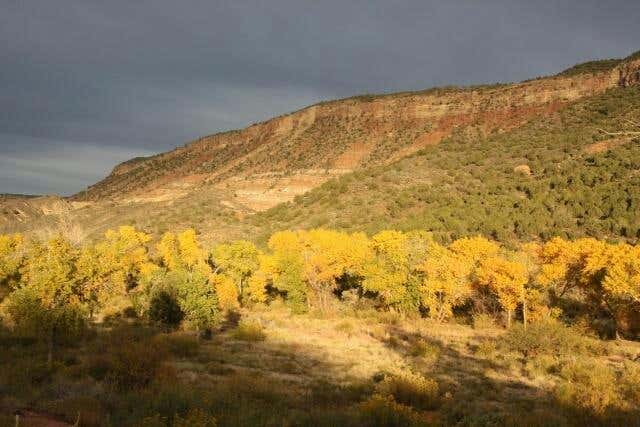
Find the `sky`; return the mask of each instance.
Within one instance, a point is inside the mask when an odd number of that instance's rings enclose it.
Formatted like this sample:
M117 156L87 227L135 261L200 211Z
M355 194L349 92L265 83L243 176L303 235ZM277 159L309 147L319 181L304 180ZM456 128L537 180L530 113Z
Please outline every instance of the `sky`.
M0 0L0 193L51 194L73 194L106 176L115 164L130 158L166 151L201 136L244 126L321 101L359 94L415 90L451 84L460 85L516 81L557 72L586 60L626 56L640 48L640 1L636 0L292 0Z

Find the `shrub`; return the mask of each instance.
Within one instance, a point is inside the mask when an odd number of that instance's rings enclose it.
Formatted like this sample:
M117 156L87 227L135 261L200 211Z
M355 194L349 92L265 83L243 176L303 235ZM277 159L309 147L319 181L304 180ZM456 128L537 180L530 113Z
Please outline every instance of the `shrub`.
M355 329L354 324L348 321L342 321L336 325L335 328L337 331L350 335L354 332Z
M637 405L640 405L640 364L627 361L625 363L624 370L622 374L621 383L622 390L627 401L633 402Z
M495 327L495 321L493 317L488 314L484 313L480 313L473 315L472 321L473 328L479 330L483 329L489 329Z
M530 378L534 378L539 376L543 376L547 374L556 369L558 363L558 359L554 356L542 354L531 358L527 361L525 366L525 370Z
M489 359L493 357L497 350L497 345L495 339L484 339L479 343L475 349L475 354L481 357Z
M377 389L381 394L393 396L396 401L400 403L423 409L430 409L437 406L438 392L438 384L433 380L426 378L421 375L406 371L401 371L385 377L378 385Z
M393 396L376 394L358 406L359 424L365 426L396 427L415 426L424 425L421 421L419 415L414 409L409 406L396 402Z
M518 352L526 357L535 356L540 354L557 355L571 355L582 354L595 351L590 340L580 335L570 328L564 326L561 322L554 319L545 319L530 324L526 329L522 324L514 325L503 337L501 344L509 350Z
M427 342L427 341L421 338L410 340L409 347L409 354L414 357L420 357L428 360L432 362L436 361L440 355L440 348Z
M255 321L242 321L238 326L233 333L233 338L244 341L262 341L266 339L266 335L262 326L259 322Z
M596 415L601 416L620 400L616 387L616 376L613 370L607 365L590 360L572 360L562 366L559 372L562 380L555 390L556 397L560 403L579 411L585 409Z
M144 341L140 342L132 342L116 347L110 355L108 371L105 380L119 390L130 390L144 388L160 376L163 364L167 356L163 348L152 341Z

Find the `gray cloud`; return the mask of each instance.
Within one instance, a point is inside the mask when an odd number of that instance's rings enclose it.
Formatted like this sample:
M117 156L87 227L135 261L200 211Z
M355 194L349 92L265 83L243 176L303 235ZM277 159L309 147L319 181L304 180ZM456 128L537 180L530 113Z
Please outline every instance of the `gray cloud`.
M356 94L418 89L447 84L467 84L518 80L559 71L577 62L604 57L620 57L638 49L640 4L637 0L618 1L574 0L545 1L485 0L428 1L300 0L245 1L101 0L0 0L0 59L0 192L76 192L103 176L119 161L135 156L166 150L202 135L250 124L322 100Z

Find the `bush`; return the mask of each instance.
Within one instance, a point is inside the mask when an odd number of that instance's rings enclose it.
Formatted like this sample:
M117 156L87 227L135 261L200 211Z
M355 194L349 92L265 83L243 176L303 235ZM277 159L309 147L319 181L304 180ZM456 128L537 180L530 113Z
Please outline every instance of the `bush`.
M161 376L163 363L166 359L167 355L162 347L150 341L145 341L141 342L132 342L116 347L110 355L109 364L106 377L106 381L119 390L133 390L143 388Z
M614 371L607 365L590 360L572 360L562 366L560 370L561 382L556 388L555 393L557 399L562 404L579 411L585 409L598 416L602 416L605 411L620 401L616 386L617 379Z
M431 409L437 406L438 394L438 384L433 380L426 378L421 375L406 371L400 371L394 374L386 376L378 385L377 389L380 394L393 396L396 401L400 403L423 409Z
M400 427L425 425L421 421L418 413L412 408L403 404L396 402L392 396L376 394L358 406L359 421L359 425L374 427L376 426L385 427Z
M422 338L418 338L410 341L409 346L409 354L414 357L419 357L424 358L432 362L436 361L440 355L440 348L434 345L430 344Z
M633 402L637 405L640 405L640 364L627 361L625 364L621 380L621 386L624 394L627 401Z
M478 330L485 329L489 329L495 327L495 321L493 317L484 313L474 314L472 320L473 328Z
M475 349L475 354L481 357L489 359L493 357L497 350L496 340L492 339L484 339L479 343Z
M253 321L242 321L238 326L233 333L233 338L244 341L263 341L266 339L266 335L262 326L259 322Z
M518 352L527 357L543 354L560 356L592 353L599 350L591 340L580 335L560 322L554 319L545 319L532 323L525 329L524 325L514 325L504 336L501 342L502 346L509 350Z

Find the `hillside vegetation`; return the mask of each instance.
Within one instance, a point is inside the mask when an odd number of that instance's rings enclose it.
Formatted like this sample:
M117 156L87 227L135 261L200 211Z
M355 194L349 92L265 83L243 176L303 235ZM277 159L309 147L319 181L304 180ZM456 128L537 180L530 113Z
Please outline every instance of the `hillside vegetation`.
M558 75L519 83L476 86L463 88L451 87L382 95L365 95L321 103L239 130L235 130L204 137L171 151L148 157L134 159L117 166L108 177L74 196L75 201L136 200L175 199L206 184L234 190L230 201L258 211L268 208L317 186L333 176L375 165L387 164L442 140L458 128L485 135L495 129L512 129L532 118L547 114L570 102L599 94L612 87L635 85L640 62L632 56L626 59L583 64Z
M575 103L554 113L507 132L494 132L489 135L459 131L439 144L424 149L420 153L387 166L367 169L334 179L288 203L256 215L252 221L266 229L326 226L350 231L363 230L372 233L387 228L429 230L443 242L467 235L480 234L507 242L548 238L555 235L571 238L586 236L635 242L640 236L640 139L633 135L608 135L599 130L618 131L632 129L640 116L640 88L614 88L601 95Z

